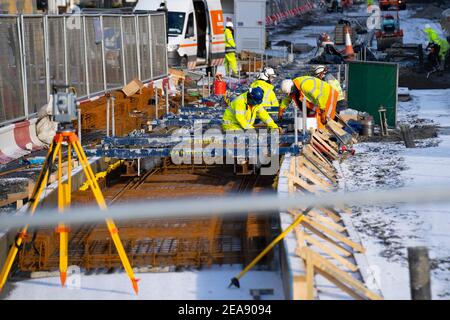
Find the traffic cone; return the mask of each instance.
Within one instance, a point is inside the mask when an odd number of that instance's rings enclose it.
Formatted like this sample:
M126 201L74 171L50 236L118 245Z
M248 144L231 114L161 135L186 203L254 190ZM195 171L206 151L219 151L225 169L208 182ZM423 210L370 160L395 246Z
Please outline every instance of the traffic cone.
M345 60L347 61L351 61L354 60L355 56L351 40L350 27L346 25L344 28L345 36L345 48L343 54L345 56Z

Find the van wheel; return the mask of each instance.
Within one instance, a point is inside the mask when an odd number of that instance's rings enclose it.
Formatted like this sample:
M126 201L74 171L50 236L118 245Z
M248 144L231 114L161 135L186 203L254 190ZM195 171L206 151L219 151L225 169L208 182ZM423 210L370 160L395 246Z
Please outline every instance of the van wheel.
M183 56L180 61L180 67L184 68L182 69L187 69L188 64L188 60L186 56Z

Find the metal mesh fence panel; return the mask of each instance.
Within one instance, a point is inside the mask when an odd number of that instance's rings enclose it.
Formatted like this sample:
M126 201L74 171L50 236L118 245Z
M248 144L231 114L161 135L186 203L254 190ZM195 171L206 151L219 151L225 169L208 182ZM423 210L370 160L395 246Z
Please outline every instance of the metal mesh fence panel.
M22 86L21 66L19 40L18 23L17 18L11 17L1 17L0 20L0 123L16 119L25 116Z
M134 17L123 17L123 27L124 53L125 57L126 77L126 83L127 83L138 77L137 49L135 30L135 21Z
M167 67L166 44L166 30L164 21L165 17L162 13L162 15L152 15L151 18L152 46L152 51L153 77L155 78L160 77L167 74Z
M65 64L65 60L64 29L64 19L61 17L48 17L48 41L49 59L50 63L49 65L50 81L51 85L66 85Z
M152 69L150 54L151 46L149 36L150 31L149 26L149 20L148 16L138 16L139 34L139 39L141 70L141 76L142 80L148 80L152 78L151 71L151 67Z
M123 76L122 63L122 49L121 36L120 17L103 17L103 31L105 46L105 57L106 73L107 85L108 89L122 87L124 82Z
M23 31L26 68L27 84L28 110L29 114L36 113L43 105L47 103L46 70L45 57L44 28L43 17L23 17Z
M84 33L82 23L74 20L79 19L82 17L72 16L67 18L66 19L66 24L65 29L67 41L67 46L68 50L67 54L68 64L68 84L76 88L78 97L84 96L87 94L86 85L84 46Z
M86 42L87 64L87 68L89 76L89 84L90 94L100 92L104 90L104 76L103 72L102 51L102 39L101 22L99 17L85 17L86 38Z

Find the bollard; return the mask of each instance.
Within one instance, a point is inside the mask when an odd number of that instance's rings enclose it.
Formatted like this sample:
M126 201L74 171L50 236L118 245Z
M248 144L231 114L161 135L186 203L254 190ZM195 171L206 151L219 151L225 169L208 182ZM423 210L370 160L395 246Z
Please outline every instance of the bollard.
M408 247L408 258L410 278L411 300L431 300L430 268L429 263L428 249L425 247Z

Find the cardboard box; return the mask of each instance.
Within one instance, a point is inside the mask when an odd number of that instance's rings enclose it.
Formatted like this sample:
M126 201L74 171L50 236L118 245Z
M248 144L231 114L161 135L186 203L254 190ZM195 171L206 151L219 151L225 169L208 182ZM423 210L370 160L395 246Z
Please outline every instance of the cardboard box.
M124 86L122 90L125 94L128 97L133 95L142 89L144 85L140 80L136 78L130 82L125 86Z

